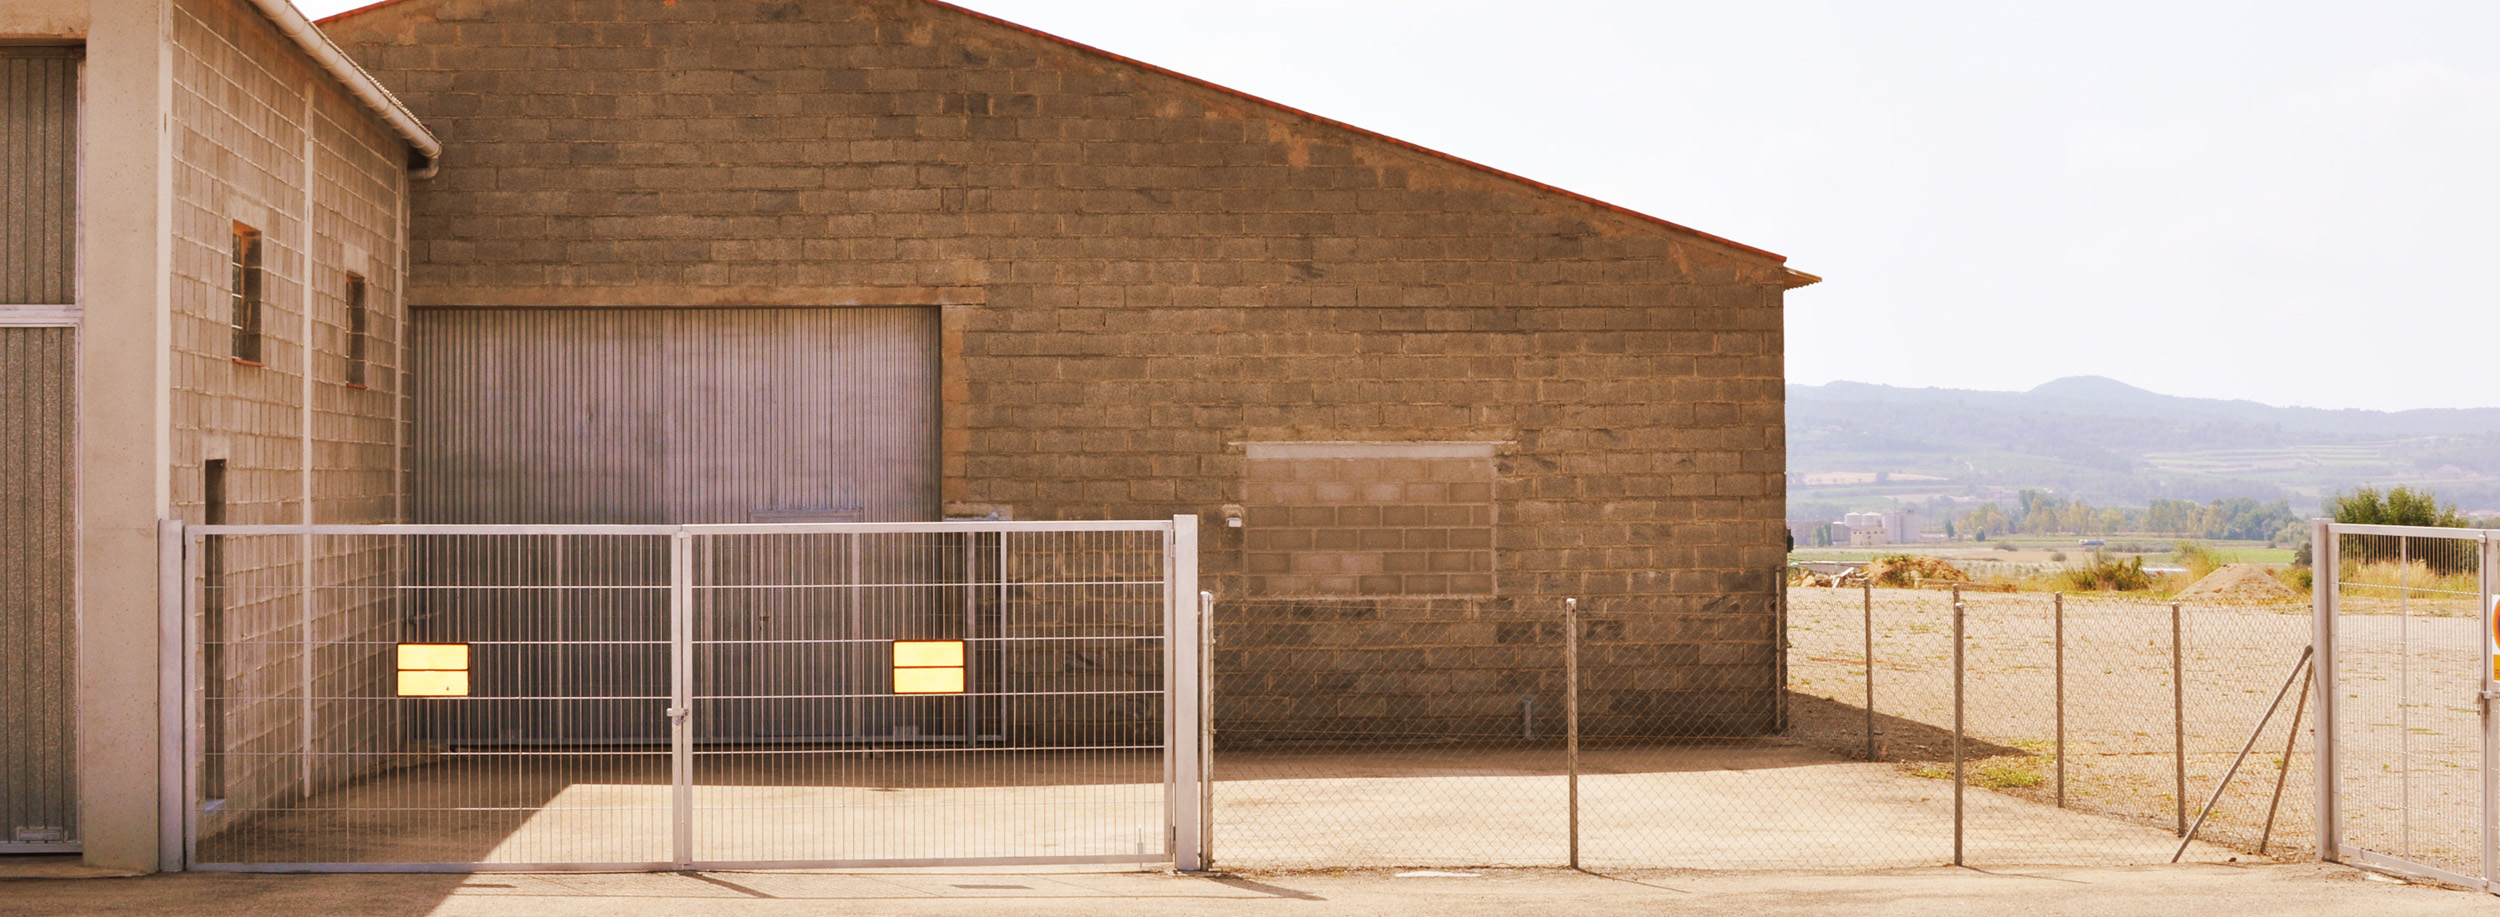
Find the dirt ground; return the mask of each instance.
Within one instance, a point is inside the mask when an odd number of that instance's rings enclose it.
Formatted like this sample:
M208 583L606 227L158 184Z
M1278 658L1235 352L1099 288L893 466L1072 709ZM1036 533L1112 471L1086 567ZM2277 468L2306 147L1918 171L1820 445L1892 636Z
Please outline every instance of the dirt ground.
M2130 599L2069 597L2063 600L2063 802L2066 807L2174 829L2179 818L2177 765L2184 732L2187 818L2193 821L2276 698L2313 635L2307 604L2250 605L2183 603L2179 614L2180 720L2175 723L2169 603ZM2479 794L2476 619L2460 610L2416 602L2408 609L2348 600L2339 630L2346 841L2451 869L2477 869L2473 820ZM2046 594L1966 594L1964 715L1972 737L1993 747L1976 779L2007 794L2054 805L2059 799L2059 600ZM1953 714L1952 610L1949 592L1875 589L1872 614L1875 754L1909 771L1934 773ZM1797 589L1790 591L1791 687L1830 704L1803 704L1795 733L1805 742L1863 757L1866 738L1868 597L1858 589ZM2295 683L2199 835L2241 850L2305 857L2315 856L2314 711L2304 711L2296 734L2290 722L2302 698Z

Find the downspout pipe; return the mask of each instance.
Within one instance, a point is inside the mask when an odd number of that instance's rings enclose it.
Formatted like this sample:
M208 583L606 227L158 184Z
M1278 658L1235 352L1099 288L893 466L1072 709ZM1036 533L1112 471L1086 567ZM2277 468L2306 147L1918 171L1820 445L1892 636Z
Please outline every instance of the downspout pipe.
M310 56L317 61L410 145L407 173L412 180L426 180L438 173L442 145L400 101L347 55L287 0L248 0L255 7Z

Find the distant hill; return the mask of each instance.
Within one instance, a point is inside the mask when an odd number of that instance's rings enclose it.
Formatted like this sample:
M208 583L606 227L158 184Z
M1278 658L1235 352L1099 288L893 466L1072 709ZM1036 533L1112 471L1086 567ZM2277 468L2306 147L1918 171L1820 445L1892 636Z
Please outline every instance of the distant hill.
M2500 408L2378 411L2275 407L2250 401L2190 398L2159 394L2100 376L2060 378L2023 393L1904 387L1849 382L1787 386L1791 518L1818 518L1833 510L1877 509L1890 502L1950 498L1967 504L2034 487L2102 506L2139 506L2153 499L2283 498L2301 513L2314 512L2320 497L2364 484L2426 486L2471 512L2500 513Z

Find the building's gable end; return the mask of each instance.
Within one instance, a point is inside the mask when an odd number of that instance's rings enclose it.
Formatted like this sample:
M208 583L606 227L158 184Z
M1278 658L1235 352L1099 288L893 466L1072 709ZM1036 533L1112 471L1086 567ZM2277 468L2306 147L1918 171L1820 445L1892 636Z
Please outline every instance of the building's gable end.
M617 4L617 17L598 16L595 2L567 21L567 6L488 0L395 0L324 20L325 28L414 95L452 95L428 107L438 125L476 110L486 92L526 93L531 110L549 116L549 140L560 140L568 115L677 119L700 107L754 125L791 109L786 95L763 105L699 105L678 96L800 89L889 94L891 103L833 114L876 121L833 126L871 144L855 161L911 158L914 142L1005 139L1036 147L1033 154L1013 157L1039 165L1070 164L1052 157L1054 144L1152 143L1167 151L1165 165L1303 170L1324 189L1353 181L1380 191L1503 192L1513 201L1476 200L1468 206L1572 215L1549 232L1564 243L1585 235L1658 231L1695 244L1678 246L1684 260L1778 265L1783 257L1736 242L936 0L863 0L849 4L749 3ZM586 111L561 97L604 86L624 96L659 96ZM1784 286L1802 277L1789 270L1735 270ZM448 55L474 68L504 72L500 79L437 67ZM1241 133L1190 127L1192 120L1241 124ZM1090 148L1074 165L1120 165ZM775 128L759 137L801 140L807 132ZM1245 183L1308 184L1246 174ZM1154 188L1153 175L1123 175L1120 179ZM631 72L630 79L600 79L601 70ZM1367 179L1344 174L1359 167L1375 173ZM1176 178L1162 183L1177 190L1193 182ZM991 180L992 187L1023 183L1009 177ZM1079 129L1052 129L1073 121L1090 122Z

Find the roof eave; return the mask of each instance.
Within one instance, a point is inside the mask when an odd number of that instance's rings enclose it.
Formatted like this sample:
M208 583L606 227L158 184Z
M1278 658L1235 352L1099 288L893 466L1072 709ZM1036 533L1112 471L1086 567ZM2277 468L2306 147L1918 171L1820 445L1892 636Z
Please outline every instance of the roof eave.
M412 156L407 168L413 178L430 178L438 168L442 145L396 97L353 61L288 0L248 0L256 8L381 119L410 146Z

